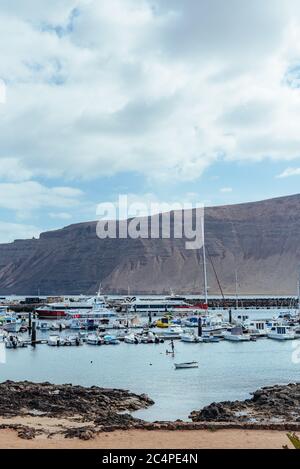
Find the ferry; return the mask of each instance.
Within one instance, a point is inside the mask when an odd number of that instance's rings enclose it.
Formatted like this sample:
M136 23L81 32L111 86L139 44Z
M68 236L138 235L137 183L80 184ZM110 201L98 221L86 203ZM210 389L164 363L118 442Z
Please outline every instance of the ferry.
M207 309L207 304L201 303L194 305L187 302L185 297L175 296L176 295L167 297L159 298L136 298L130 303L129 312L134 313L146 314L153 313L155 314L160 313L174 312L181 313L200 313Z
M44 305L37 308L36 309L39 319L58 319L65 318L73 314L78 315L75 317L80 317L81 314L85 315L93 310L94 311L103 310L108 308L106 301L104 296L98 293L97 296L82 299L81 301L64 301L52 303L48 303Z
M93 305L89 303L79 302L63 302L59 303L49 303L35 309L39 319L52 319L56 320L58 319L65 318L69 312L75 311L84 312L92 310Z

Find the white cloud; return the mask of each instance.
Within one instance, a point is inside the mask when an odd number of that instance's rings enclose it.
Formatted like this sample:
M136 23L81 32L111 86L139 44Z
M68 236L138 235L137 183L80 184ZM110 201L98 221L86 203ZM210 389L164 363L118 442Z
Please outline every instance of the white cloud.
M64 212L51 212L47 215L49 215L49 217L53 219L68 220L72 219L72 215L70 213Z
M3 81L0 78L0 104L1 104L5 103L6 99L6 87Z
M220 192L223 193L229 193L233 192L233 189L230 187L224 187L220 189Z
M297 66L300 62L300 9L297 0L254 0L245 3L238 0L192 0L185 2L178 0L111 0L107 2L92 0L27 0L26 5L20 0L2 0L0 10L0 74L7 86L7 103L0 107L0 158L3 162L0 178L26 180L39 177L90 178L130 171L138 172L151 178L190 180L197 178L210 165L219 159L232 160L297 160L300 156L300 137L298 125L300 114L300 95Z
M42 230L37 227L30 225L25 224L9 223L0 221L0 243L5 243L14 241L16 239L26 239L34 237L38 238Z
M293 176L300 176L300 168L286 168L282 173L277 176L277 178L285 178Z
M15 183L0 183L0 208L2 208L14 211L22 218L29 216L32 211L51 207L56 209L77 207L83 194L80 190L67 187L57 187L49 188L39 183L32 181L25 181L27 182Z
M11 181L22 181L30 179L32 175L31 169L26 169L20 161L16 158L7 158L3 157L0 161L0 179L3 179Z

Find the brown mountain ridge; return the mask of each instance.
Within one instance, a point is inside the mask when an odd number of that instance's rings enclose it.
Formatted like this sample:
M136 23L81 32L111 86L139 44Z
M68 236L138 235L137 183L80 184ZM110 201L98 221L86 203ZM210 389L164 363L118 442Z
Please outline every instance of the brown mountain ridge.
M104 292L114 294L136 294L143 293L154 294L171 293L192 294L203 293L203 267L202 252L198 250L185 250L185 239L99 239L96 234L96 222L87 222L68 226L63 229L42 233L39 239L17 240L12 243L0 244L0 294L20 294L31 295L93 293L97 291L100 281ZM236 271L238 279L238 289L241 294L296 294L300 259L300 194L262 201L235 205L210 207L205 209L205 228L208 257L207 262L209 294L220 293L215 271L225 294L234 293L236 288Z

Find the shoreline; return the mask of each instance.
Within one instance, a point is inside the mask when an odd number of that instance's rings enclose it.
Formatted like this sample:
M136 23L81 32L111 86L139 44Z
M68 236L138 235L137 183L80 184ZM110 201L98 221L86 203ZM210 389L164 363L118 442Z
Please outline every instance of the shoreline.
M179 430L175 431L159 430L117 430L113 432L98 434L95 438L86 441L78 439L69 439L59 436L48 438L45 435L39 436L31 440L23 440L18 437L16 431L8 430L0 430L0 449L112 449L222 449L283 449L286 445L290 450L292 447L287 437L285 432L273 430L244 430L230 429L213 431L205 430Z
M280 385L262 388L252 393L252 398L240 401L213 403L199 411L192 411L191 415L192 421L160 421L148 422L135 418L131 415L133 411L151 406L155 403L145 394L138 395L125 390L93 387L86 388L69 384L55 385L47 382L41 383L7 381L0 384L0 448L100 448L110 449L153 448L180 449L223 448L281 448L289 444L287 432L300 432L299 406L300 402L300 384Z

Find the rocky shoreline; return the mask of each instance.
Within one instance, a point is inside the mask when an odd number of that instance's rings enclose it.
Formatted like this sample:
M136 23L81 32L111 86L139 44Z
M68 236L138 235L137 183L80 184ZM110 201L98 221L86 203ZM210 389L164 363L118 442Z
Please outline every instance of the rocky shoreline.
M0 414L1 420L0 429L9 428L17 430L20 437L27 438L32 438L44 430L34 426L28 427L19 423L8 423L17 418L21 421L30 418L33 423L37 420L54 420L63 421L63 425L59 422L60 432L67 437L91 438L95 432L104 431L110 431L118 429L128 429L134 427L134 424L144 424L141 420L134 418L128 413L151 406L155 403L146 394L138 395L125 390L113 389L106 389L94 386L88 388L69 384L59 385L54 385L47 382L41 383L7 381L0 384Z
M249 424L289 424L300 425L300 384L291 384L285 385L279 385L261 388L252 394L252 398L244 401L226 401L218 403L213 403L205 407L199 411L194 411L190 414L190 418L195 422L225 422Z
M39 435L45 435L49 438L60 435L66 438L78 438L84 440L93 439L98 433L132 429L145 430L166 430L170 431L183 430L212 430L232 429L300 431L300 384L266 387L254 392L251 399L241 401L213 403L199 411L194 411L189 415L192 421L186 422L179 420L173 422L167 421L147 422L133 417L130 412L151 406L155 403L145 394L139 395L127 391L115 389L105 389L94 386L89 388L69 384L63 385L55 385L48 383L15 382L7 381L0 384L0 429L10 429L15 430L20 438L32 439Z

